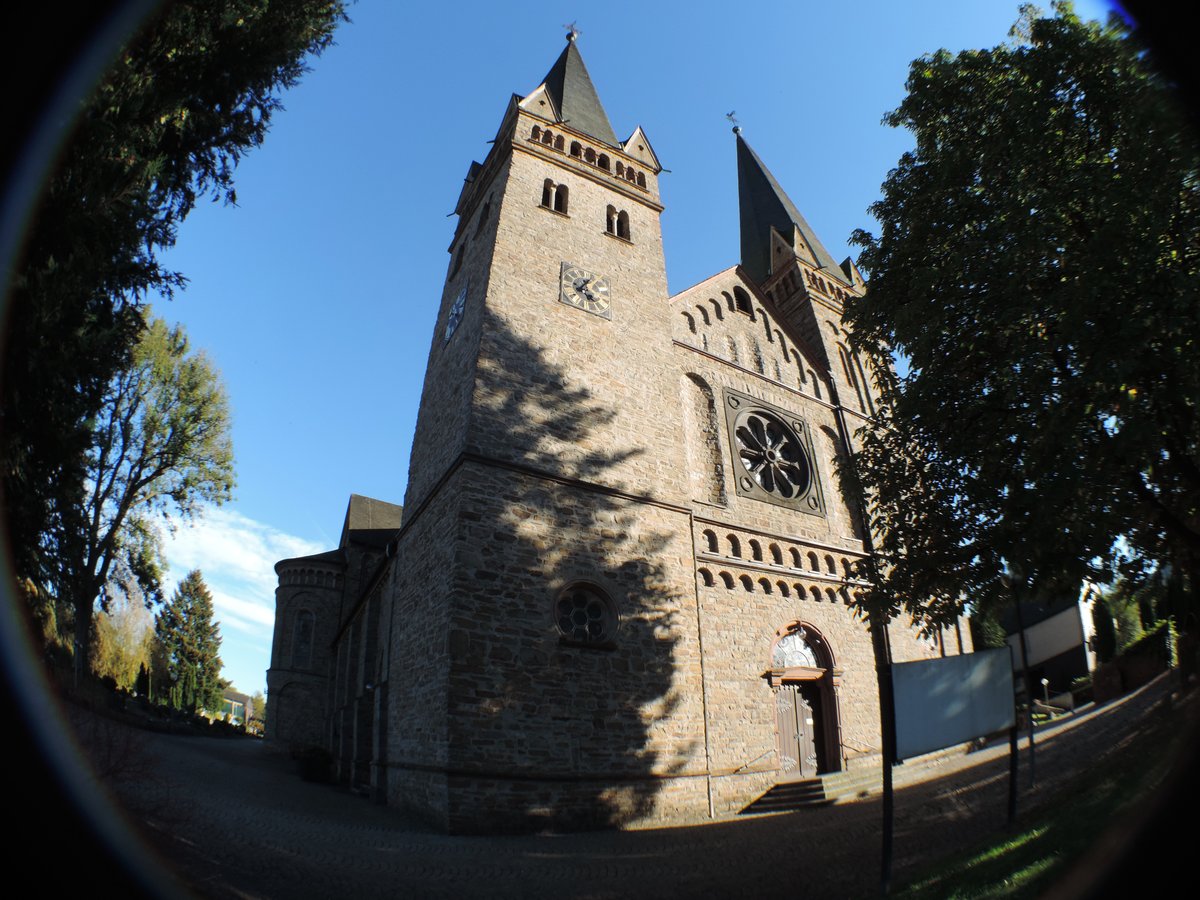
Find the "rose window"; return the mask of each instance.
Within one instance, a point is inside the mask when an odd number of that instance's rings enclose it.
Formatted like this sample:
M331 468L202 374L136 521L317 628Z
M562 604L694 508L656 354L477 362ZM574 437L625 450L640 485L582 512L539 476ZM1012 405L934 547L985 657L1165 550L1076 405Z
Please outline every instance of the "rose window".
M612 605L606 596L595 587L588 585L578 585L567 590L558 600L555 607L556 624L561 634L569 641L592 644L603 643L611 639L615 627L616 617Z
M796 433L780 419L761 409L752 409L744 412L738 417L734 432L735 443L741 464L762 490L771 495L786 500L793 500L802 496L809 488L811 477L809 464L800 440Z

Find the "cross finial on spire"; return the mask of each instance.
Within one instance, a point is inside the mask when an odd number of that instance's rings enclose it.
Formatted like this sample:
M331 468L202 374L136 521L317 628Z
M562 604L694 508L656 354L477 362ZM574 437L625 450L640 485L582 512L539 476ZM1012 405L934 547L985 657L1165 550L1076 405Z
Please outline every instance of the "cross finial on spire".
M724 116L733 124L732 131L736 134L741 134L741 127L736 117L736 110L732 110Z
M563 26L567 29L567 35L566 40L569 42L574 42L581 33L578 29L575 21L572 22Z

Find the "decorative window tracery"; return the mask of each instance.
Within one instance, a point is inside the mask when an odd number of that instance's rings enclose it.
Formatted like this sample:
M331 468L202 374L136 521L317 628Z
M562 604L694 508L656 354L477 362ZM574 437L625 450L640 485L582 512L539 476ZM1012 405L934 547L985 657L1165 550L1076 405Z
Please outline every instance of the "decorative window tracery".
M772 653L772 666L778 669L799 667L820 668L816 654L808 642L808 633L801 627L796 630L788 633L777 641Z
M602 646L612 643L617 629L618 619L615 607L608 595L599 587L590 583L578 583L568 587L559 595L554 608L556 625L562 637L572 643L593 646Z

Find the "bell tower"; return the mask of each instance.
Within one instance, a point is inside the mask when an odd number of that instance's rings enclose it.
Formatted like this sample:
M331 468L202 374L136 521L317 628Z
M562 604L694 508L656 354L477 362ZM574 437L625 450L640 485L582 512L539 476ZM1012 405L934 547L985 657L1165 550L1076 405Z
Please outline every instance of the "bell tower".
M486 160L470 165L456 208L458 224L449 248L450 262L431 348L413 452L406 506L413 510L460 453L479 453L511 460L553 460L555 469L577 470L594 451L576 440L561 420L565 409L548 401L555 395L587 395L598 403L620 391L623 400L587 423L593 442L623 453L602 475L606 484L631 486L647 479L644 429L635 422L659 390L656 358L669 347L667 291L660 222L659 161L640 126L624 141L618 140L589 75L572 31L560 56L540 84L526 97L513 95ZM561 374L557 385L544 384L548 368ZM522 407L518 423L514 404Z
M742 267L798 333L807 341L825 364L841 405L849 411L866 416L874 415L874 400L864 367L850 348L842 322L843 304L848 294L861 295L866 285L850 257L838 264L760 158L735 127L740 209Z
M677 702L678 653L697 656L694 613L695 594L678 373L669 363L674 348L661 233L660 164L642 128L618 140L571 33L548 74L527 96L512 96L485 161L471 164L456 209L458 217L423 389L392 583L387 791L392 802L416 807L453 832L480 827L479 804L505 798L488 827L540 827L549 816L557 823L609 824L645 814L647 799L671 767L697 768L691 741L680 760L676 735L702 732L701 690L693 684ZM421 676L398 679L399 666ZM605 783L582 775L605 771ZM701 790L689 780L678 791Z

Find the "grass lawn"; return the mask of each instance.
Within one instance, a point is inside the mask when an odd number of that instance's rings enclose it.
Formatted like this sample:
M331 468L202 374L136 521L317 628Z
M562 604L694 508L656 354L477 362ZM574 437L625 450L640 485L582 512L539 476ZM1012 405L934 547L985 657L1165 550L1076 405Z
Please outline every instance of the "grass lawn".
M1148 795L1168 775L1177 745L1177 723L1159 720L1156 726L1141 733L1099 762L1096 766L1042 806L1019 815L1012 829L968 850L938 862L892 892L894 897L910 900L921 898L1027 898L1042 896L1091 845L1138 800Z

